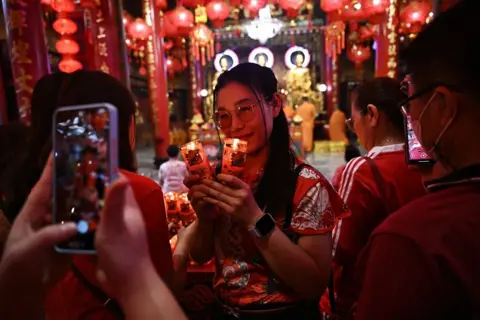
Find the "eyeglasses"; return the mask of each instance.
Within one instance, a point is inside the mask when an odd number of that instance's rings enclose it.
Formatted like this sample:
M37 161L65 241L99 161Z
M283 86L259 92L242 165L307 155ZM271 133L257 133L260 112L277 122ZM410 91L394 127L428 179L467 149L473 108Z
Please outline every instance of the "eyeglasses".
M255 115L255 108L258 104L258 102L255 103L241 104L236 107L235 113L237 118L241 121L245 123L249 122L253 120ZM232 116L230 112L225 110L221 110L214 113L214 120L217 127L223 129L229 129L232 125Z
M351 118L350 118L346 120L345 123L348 129L354 133L355 133L354 122L355 121Z
M419 98L433 90L437 88L442 86L455 91L460 91L458 88L452 85L443 83L441 82L436 82L416 92L404 100L399 104L399 107L402 112L405 116L409 115L410 111L410 106L412 101Z

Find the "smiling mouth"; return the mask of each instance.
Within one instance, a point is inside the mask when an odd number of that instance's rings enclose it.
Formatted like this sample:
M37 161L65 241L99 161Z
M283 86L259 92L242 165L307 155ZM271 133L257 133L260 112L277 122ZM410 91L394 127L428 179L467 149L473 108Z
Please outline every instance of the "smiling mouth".
M246 140L254 135L254 133L250 133L248 134L247 134L239 136L235 136L234 138L242 140Z

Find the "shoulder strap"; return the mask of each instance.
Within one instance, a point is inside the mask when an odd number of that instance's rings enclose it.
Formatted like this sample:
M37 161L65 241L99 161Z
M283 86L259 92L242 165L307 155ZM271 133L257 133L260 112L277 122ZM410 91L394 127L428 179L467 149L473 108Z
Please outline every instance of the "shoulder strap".
M295 193L298 181L298 178L300 173L305 167L309 166L309 165L305 163L301 163L294 169L293 174L294 179L293 182L294 186L293 187L292 197L287 207L286 208L284 224L284 229L288 229L290 226L292 218L294 207L294 201Z
M371 170L376 184L383 202L388 216L391 212L392 213L389 207L387 199L386 186L387 188L385 181L382 176L378 168L378 167L373 160L373 159L367 156L364 156L363 159L365 159Z
M111 311L120 319L124 319L124 315L122 310L116 301L112 299L107 295L98 287L91 283L80 271L72 262L71 269L73 273L86 289L92 293L95 298L103 302L104 306Z

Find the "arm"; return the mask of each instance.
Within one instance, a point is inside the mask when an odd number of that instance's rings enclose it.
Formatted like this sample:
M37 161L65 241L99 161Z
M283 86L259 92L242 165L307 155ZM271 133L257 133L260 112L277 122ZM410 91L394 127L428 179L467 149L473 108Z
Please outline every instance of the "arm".
M440 314L442 302L437 295L448 295L447 289L443 285L446 279L442 277L433 258L427 255L410 239L391 234L380 234L373 238L365 254L359 258L367 260L365 274L357 308L356 319L380 320L387 319L391 320L412 319L434 319L441 318Z
M192 236L195 240L190 243L190 255L194 261L200 264L208 262L212 258L214 254L214 221L210 219L198 219L188 227L192 229Z
M139 274L138 289L133 291L128 295L120 298L119 301L125 314L125 318L128 320L159 319L167 319L185 320L187 319L175 299L166 286L161 280L153 268L146 272Z
M318 298L326 288L330 273L331 249L331 232L323 234L299 237L298 246L292 242L277 226L268 237L260 238L255 237L255 243L258 248L275 275L279 277L284 283L302 297L311 300Z
M164 183L164 176L162 168L162 164L159 168L158 173L159 183L162 187Z
M308 299L318 298L323 292L329 279L331 266L331 229L333 225L334 218L331 225L323 225L325 216L331 216L339 214L335 201L334 196L339 197L332 191L330 192L319 182L308 191L300 202L292 218L291 229L301 236L296 246L282 231L276 228L270 236L265 238L256 238L257 245L272 271L286 284L299 294Z

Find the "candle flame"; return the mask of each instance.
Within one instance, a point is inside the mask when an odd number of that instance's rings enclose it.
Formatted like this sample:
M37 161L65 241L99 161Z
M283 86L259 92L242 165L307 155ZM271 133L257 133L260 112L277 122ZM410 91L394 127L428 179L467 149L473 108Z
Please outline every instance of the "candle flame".
M239 147L240 140L235 138L234 140L233 138L232 148L235 150L237 150Z

